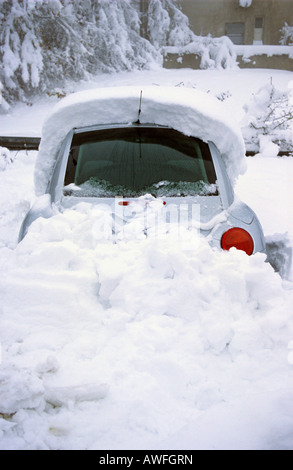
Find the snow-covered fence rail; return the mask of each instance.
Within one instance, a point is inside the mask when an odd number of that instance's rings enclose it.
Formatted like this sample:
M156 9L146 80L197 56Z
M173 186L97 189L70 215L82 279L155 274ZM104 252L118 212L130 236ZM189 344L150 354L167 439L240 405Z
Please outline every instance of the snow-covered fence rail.
M0 147L4 147L10 150L38 150L40 142L40 138L38 137L30 137L0 136Z

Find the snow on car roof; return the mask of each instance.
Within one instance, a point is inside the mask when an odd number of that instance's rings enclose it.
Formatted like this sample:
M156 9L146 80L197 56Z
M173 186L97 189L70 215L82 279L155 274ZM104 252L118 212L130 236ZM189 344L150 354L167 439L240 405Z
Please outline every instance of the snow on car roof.
M35 189L38 196L45 193L53 172L55 163L64 138L74 128L96 125L121 124L127 124L137 121L141 98L141 106L140 123L152 123L171 127L189 136L197 137L205 141L212 141L218 148L221 153L229 176L233 185L238 175L244 172L246 168L245 159L245 148L241 131L235 123L235 119L227 115L224 104L214 97L204 92L189 88L167 87L156 86L140 87L126 87L102 88L75 93L65 98L59 102L44 122L40 146L35 168Z

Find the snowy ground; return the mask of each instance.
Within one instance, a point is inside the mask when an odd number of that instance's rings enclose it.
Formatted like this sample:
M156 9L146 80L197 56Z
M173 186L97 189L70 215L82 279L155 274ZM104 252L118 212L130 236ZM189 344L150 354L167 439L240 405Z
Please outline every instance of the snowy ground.
M39 220L22 243L16 247L18 227L34 196L33 169L36 153L19 153L0 175L0 267L1 271L0 308L2 359L0 370L0 449L293 449L293 289L292 276L284 280L266 263L263 255L248 257L243 252L216 253L202 240L182 239L180 243L171 238L142 240L133 236L115 245L97 240L96 222L104 223L100 213L82 205L50 220ZM243 113L242 106L272 76L277 87L285 89L293 78L293 72L262 70L223 71L157 70L140 73L126 73L99 77L95 83L83 83L78 88L115 85L142 84L193 86L228 98L224 101L240 123ZM293 200L293 158L263 157L248 158L248 170L237 182L236 193L255 210L264 228L265 236L293 240L292 206ZM39 135L44 116L56 99L35 102L31 108L20 105L7 116L0 116L0 134Z

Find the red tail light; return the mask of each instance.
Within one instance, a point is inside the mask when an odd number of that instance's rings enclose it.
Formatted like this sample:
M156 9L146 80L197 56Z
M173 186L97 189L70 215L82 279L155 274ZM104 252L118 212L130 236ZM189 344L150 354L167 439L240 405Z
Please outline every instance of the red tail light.
M120 206L127 206L131 203L128 201L119 201L118 204Z
M224 250L228 250L233 247L237 249L245 252L249 255L253 254L254 247L254 243L252 238L248 232L241 228L236 227L230 229L223 234L221 241L221 245Z

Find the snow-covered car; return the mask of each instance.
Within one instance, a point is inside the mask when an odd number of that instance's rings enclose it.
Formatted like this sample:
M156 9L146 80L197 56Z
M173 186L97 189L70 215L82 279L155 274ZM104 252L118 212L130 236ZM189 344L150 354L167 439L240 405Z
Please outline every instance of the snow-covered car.
M143 88L131 87L105 88L73 94L59 103L45 122L35 169L36 200L24 220L19 235L19 242L23 239L33 221L40 217L48 218L83 201L93 204L107 204L113 214L117 216L117 207L127 208L128 216L137 211L137 202L144 211L152 200L161 204L161 213L165 211L167 220L171 209L185 207L193 225L193 208L197 208L199 233L209 237L210 244L224 250L234 247L244 251L249 255L258 252L265 252L265 243L262 229L256 215L247 205L235 198L233 187L238 175L245 171L245 150L241 132L230 117L225 114L223 103L207 94L191 89L152 86ZM149 227L145 227L145 236Z

